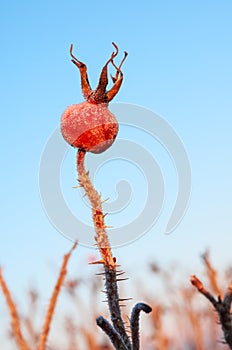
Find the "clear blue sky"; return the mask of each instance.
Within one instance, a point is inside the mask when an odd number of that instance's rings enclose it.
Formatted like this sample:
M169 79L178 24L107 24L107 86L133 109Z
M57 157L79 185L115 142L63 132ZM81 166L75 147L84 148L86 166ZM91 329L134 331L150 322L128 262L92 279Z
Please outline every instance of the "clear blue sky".
M42 285L47 286L45 300L49 296L56 268L60 264L62 255L70 248L71 243L52 226L42 208L38 185L38 171L41 154L48 138L59 123L62 112L69 104L82 102L79 74L70 61L69 52L70 43L74 44L75 54L87 64L92 86L96 85L100 70L112 49L111 42L115 41L122 51L127 50L129 55L124 67L125 80L115 102L133 103L146 107L163 116L174 128L184 143L192 167L192 194L189 208L182 222L171 235L165 236L162 231L166 218L162 218L153 229L141 239L132 244L116 250L115 254L126 270L142 272L146 261L154 259L165 265L175 261L194 272L199 265L199 255L207 248L211 249L214 260L219 267L231 262L232 228L231 214L232 176L231 154L232 108L232 5L231 1L116 1L43 1L2 2L0 6L1 59L1 219L0 262L10 286L18 296L29 285L34 283L42 290ZM79 246L70 265L71 271L90 271L85 258L92 250ZM74 181L67 186L74 186L76 176L74 172L70 176ZM0 311L5 310L0 296ZM173 168L169 177L176 177Z

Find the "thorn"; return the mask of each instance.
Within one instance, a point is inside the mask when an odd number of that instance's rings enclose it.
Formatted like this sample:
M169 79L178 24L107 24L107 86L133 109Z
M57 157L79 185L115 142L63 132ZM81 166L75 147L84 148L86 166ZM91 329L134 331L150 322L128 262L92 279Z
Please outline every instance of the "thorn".
M126 301L134 299L132 298L120 298L117 300L122 301Z
M105 263L104 260L99 260L97 261L87 263L89 264L104 264Z
M116 276L119 276L125 274L125 272L116 272Z
M101 205L102 204L106 202L111 198L109 197L105 199L106 200L101 201Z
M81 185L77 185L79 186L72 186L72 188L77 189L84 187Z
M109 228L113 228L113 226L104 225L103 227L104 229Z
M128 280L130 278L119 278L121 279L116 279L117 282Z

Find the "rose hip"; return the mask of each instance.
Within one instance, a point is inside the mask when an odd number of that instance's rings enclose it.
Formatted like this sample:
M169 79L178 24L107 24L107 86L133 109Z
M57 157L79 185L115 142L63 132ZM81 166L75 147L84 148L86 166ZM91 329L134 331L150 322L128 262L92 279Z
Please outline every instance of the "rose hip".
M113 60L118 54L118 48L116 44L112 43L116 50L111 56L104 66L102 70L97 88L93 91L89 84L86 65L75 57L72 52L72 46L71 44L70 52L72 59L72 61L79 69L81 77L81 85L83 95L86 101L82 102L82 103L69 106L64 112L61 119L61 131L64 138L70 145L76 148L82 149L87 152L98 153L103 152L111 146L117 136L118 130L118 123L116 118L108 109L108 104L118 92L123 80L123 74L121 70L121 67L127 55L126 51L119 67L116 66ZM113 83L112 87L108 92L106 89L108 82L108 77L107 68L109 63L112 63L116 70L115 77L111 76Z

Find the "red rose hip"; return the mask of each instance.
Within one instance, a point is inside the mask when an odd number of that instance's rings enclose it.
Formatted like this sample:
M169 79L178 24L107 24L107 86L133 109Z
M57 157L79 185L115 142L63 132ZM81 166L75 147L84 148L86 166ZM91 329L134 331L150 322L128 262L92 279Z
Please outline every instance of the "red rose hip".
M95 153L101 153L111 146L117 135L118 131L118 124L115 117L108 109L106 103L95 104L87 102L85 102L78 104L69 106L62 115L61 129L63 136L68 143L74 147L79 148Z
M102 70L97 88L96 90L92 90L89 83L87 73L87 68L85 64L77 59L72 53L72 46L71 44L70 53L72 58L72 62L80 69L82 92L86 101L79 104L69 106L64 112L61 119L61 131L65 140L73 147L85 150L86 152L99 153L103 152L111 146L117 136L118 130L118 123L116 118L108 109L108 103L112 100L119 90L123 80L123 75L121 69L121 67L128 53L124 52L124 57L118 68L112 60L118 55L118 48L113 42L116 52L113 52L110 58L106 63ZM108 82L107 69L108 63L112 63L116 70L115 78L111 76L113 83L112 87L108 92L106 89Z

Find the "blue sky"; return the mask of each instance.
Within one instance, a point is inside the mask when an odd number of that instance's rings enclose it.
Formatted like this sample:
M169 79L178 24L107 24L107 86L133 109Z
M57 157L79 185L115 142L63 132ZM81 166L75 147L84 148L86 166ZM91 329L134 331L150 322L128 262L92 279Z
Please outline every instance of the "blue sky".
M232 71L231 67L232 57L231 41L232 33L232 5L230 1L121 1L113 2L43 1L38 2L28 1L1 3L1 118L1 230L0 261L11 289L19 296L29 285L35 283L43 292L47 298L62 256L70 247L71 243L56 231L49 221L41 204L38 183L38 172L41 155L48 138L58 125L62 112L68 105L82 101L79 74L70 61L69 46L73 42L75 54L88 65L90 81L95 87L101 69L112 50L111 42L116 41L122 53L125 49L129 54L123 69L125 76L122 88L114 101L136 104L152 110L166 119L172 126L182 141L189 156L192 172L192 194L188 210L182 222L170 236L163 235L163 229L168 216L169 194L175 185L175 172L170 164L164 165L165 178L168 186L166 203L168 208L158 222L144 237L130 245L115 250L115 254L126 269L142 273L147 261L154 259L166 266L175 260L194 273L199 266L199 254L209 247L217 266L222 267L231 262L231 199L232 189L231 180L232 172L231 151ZM91 268L86 262L86 256L92 253L91 249L79 247L70 265L70 270L88 274ZM69 188L75 184L76 175L74 169L69 175ZM102 181L103 191L112 188L110 181ZM151 141L144 140L147 149L155 147ZM71 152L66 163L72 169ZM0 296L0 312L4 307Z

